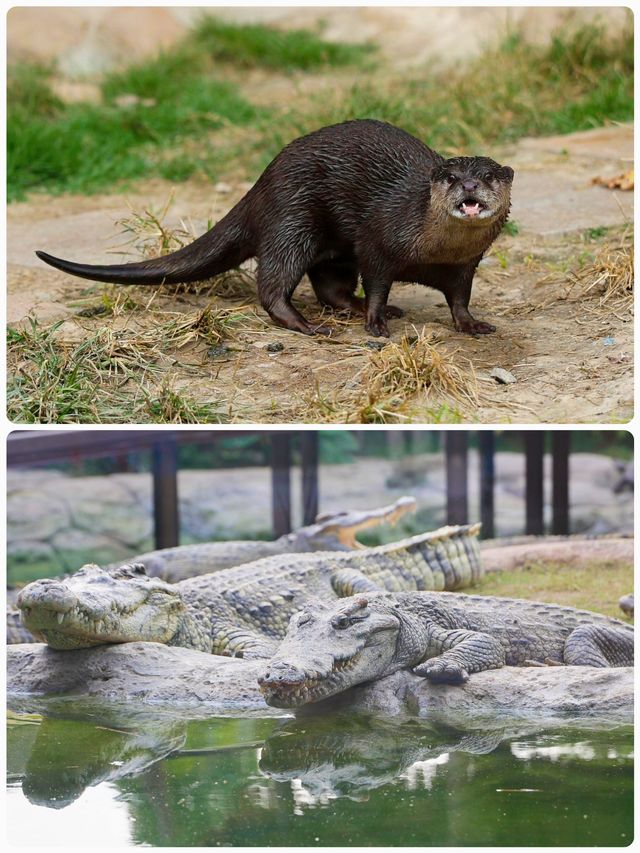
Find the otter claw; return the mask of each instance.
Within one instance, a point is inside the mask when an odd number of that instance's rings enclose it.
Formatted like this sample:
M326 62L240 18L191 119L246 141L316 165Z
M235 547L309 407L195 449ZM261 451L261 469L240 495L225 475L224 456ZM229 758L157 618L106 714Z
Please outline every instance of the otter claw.
M457 323L457 330L464 333L475 335L483 335L492 333L496 331L496 327L488 323L481 321L474 321L470 322Z
M390 333L385 320L381 318L378 320L365 324L365 331L372 335L374 337L390 337Z

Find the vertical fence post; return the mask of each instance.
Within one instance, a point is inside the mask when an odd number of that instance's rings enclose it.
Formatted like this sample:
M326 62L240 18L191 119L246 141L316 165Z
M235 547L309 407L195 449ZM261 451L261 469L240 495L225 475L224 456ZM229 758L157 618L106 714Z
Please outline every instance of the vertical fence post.
M179 544L179 521L177 475L177 443L174 436L168 436L154 442L152 449L154 527L155 548L162 548L172 547Z
M291 456L291 442L290 435L285 432L274 432L271 436L272 501L272 522L274 538L277 538L291 531L291 497L290 478Z
M526 472L526 535L542 535L544 531L544 471L543 467L544 459L544 445L545 431L522 431L525 446Z
M468 450L468 435L467 431L456 430L447 432L445 436L446 467L447 505L447 524L467 524L468 516L467 462Z
M303 525L313 524L318 513L318 452L319 438L317 430L309 431L304 430L300 434L301 465L302 475Z
M495 472L494 458L495 448L495 439L493 431L478 431L478 439L480 470L480 519L482 523L481 538L491 538L495 537L494 512L494 494Z
M568 535L570 531L569 510L569 459L571 436L571 430L555 430L551 431L552 467L552 533L558 535Z

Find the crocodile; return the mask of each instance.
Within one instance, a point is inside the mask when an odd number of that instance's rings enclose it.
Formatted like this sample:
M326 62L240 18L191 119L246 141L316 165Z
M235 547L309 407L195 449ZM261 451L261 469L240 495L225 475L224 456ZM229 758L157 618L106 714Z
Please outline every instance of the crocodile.
M624 622L595 613L534 601L452 593L402 592L352 596L337 602L313 602L292 618L285 638L258 680L267 704L281 708L295 708L333 696L357 684L378 679L404 668L435 683L463 684L471 673L508 666L559 664L600 667L633 665L633 629Z
M289 553L353 550L364 547L356 540L356 534L363 530L386 523L394 524L406 513L416 511L416 499L404 495L389 505L371 510L359 510L322 513L316 516L315 522L273 540L238 540L198 543L156 550L137 555L129 559L129 563L143 563L148 574L173 583L198 575L230 568L270 556Z
M24 624L34 637L57 649L75 649L110 643L151 641L229 656L270 656L285 633L290 617L312 599L326 601L363 592L387 590L454 589L474 583L483 574L477 538L480 524L448 527L372 548L348 552L325 552L272 556L234 568L187 579L174 584L147 575L142 564L125 565L111 570L89 564L64 580L37 580L22 589L16 601Z
M129 564L143 563L147 574L174 583L187 578L244 564L271 555L320 551L340 551L364 548L355 537L360 531L386 523L395 524L403 515L416 509L415 497L402 496L392 504L371 510L356 510L320 513L315 522L273 540L236 540L200 543L155 550L129 558ZM6 625L7 644L31 642L36 640L23 625L15 603L20 588L7 587ZM106 568L117 569L120 564L112 564Z

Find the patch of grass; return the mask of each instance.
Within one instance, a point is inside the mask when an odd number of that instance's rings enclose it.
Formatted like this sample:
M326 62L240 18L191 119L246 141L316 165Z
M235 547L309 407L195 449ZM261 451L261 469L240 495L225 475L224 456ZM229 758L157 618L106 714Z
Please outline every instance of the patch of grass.
M217 423L225 419L216 401L195 401L188 395L171 390L162 361L163 353L197 343L209 346L227 337L236 323L231 310L208 308L191 315L178 315L149 330L117 330L112 327L102 327L80 342L66 338L61 329L63 321L44 327L32 317L27 328L9 327L7 339L8 380L7 395L8 418L15 423L136 423L160 422L163 416L173 423ZM160 392L154 389L161 376L165 376Z
M510 236L518 236L520 229L520 227L516 221L512 220L508 220L504 225L502 229L503 233L504 233Z
M333 99L325 93L312 99L306 111L293 110L273 127L263 129L265 164L289 140L322 125L355 118L375 118L399 125L442 153L479 152L492 145L512 142L526 135L538 136L550 133L564 133L602 125L612 121L629 121L633 119L633 34L630 27L611 37L596 25L584 27L573 33L558 33L549 47L530 45L522 33L515 33L496 48L488 50L471 62L437 75L416 70L409 79L374 80L354 86L347 92L337 92Z
M500 571L487 574L473 591L480 594L536 600L596 611L620 619L625 619L618 605L619 598L631 591L633 584L633 569L628 563L620 561L601 561L583 562L577 565L547 562L531 564L525 568L512 571Z
M326 42L319 35L309 30L282 30L262 25L236 25L208 16L198 23L190 40L214 60L232 63L240 67L290 71L295 70L307 71L361 64L375 49L375 45L368 45Z
M227 124L242 125L255 120L260 111L246 101L232 84L211 78L195 77L183 79L180 86L167 83L167 90L146 104L140 100L119 104L116 96L105 95L105 103L97 105L85 103L65 104L40 93L34 109L32 93L22 85L14 85L14 69L9 69L7 143L9 199L21 198L30 189L45 189L51 192L70 191L94 192L106 186L119 186L124 182L164 171L186 179L197 167L197 162L183 157L165 158L162 153L185 138L195 138ZM42 69L35 75L39 88L47 90L47 73ZM111 91L107 80L105 91Z
M223 419L215 406L210 404L201 404L181 393L176 391L169 385L164 384L157 395L145 395L145 407L149 415L149 420L153 423L172 424L222 423Z
M462 415L456 406L477 403L475 374L470 364L466 370L456 364L455 353L446 356L438 349L432 336L423 332L419 335L403 336L399 343L389 342L381 350L370 353L364 366L354 376L347 387L332 399L327 397L318 386L306 402L305 419L324 422L380 424L422 422L460 422Z
M239 92L237 85L221 79L220 59L241 67L260 66L276 69L319 69L360 62L371 49L364 46L328 43L308 31L282 32L263 26L242 27L205 17L183 41L153 58L106 75L101 83L102 104L67 104L55 95L51 83L55 69L23 64L8 69L8 199L20 199L30 190L92 192L155 173L175 182L185 180L205 165L211 178L212 156L203 159L180 151L165 154L186 139L195 140L227 125L241 126L267 118L266 111L249 103Z
M609 239L592 254L587 255L577 271L571 271L568 276L572 284L569 294L582 300L596 301L598 308L615 309L618 316L623 312L628 315L627 319L631 319L633 307L634 263L634 243L632 230L628 228L616 238Z

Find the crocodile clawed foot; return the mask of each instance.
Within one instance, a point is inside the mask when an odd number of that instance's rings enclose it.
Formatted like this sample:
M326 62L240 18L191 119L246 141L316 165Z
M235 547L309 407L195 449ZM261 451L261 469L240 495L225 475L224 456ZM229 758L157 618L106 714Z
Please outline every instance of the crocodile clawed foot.
M413 668L413 673L419 676L424 677L435 683L461 684L468 680L469 674L460 664L449 661L429 660Z

